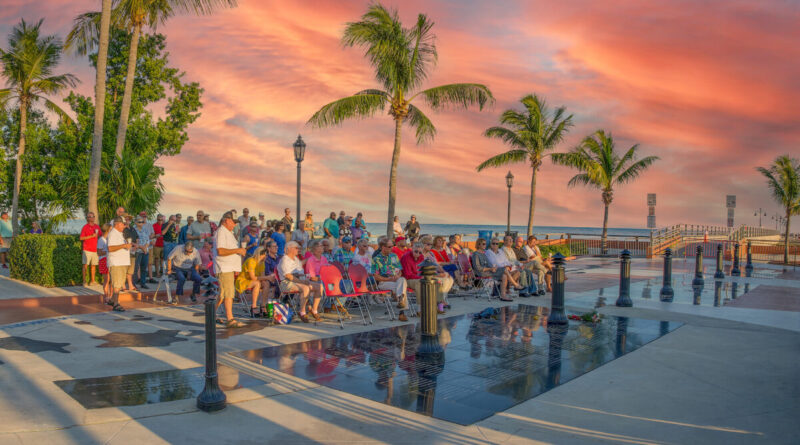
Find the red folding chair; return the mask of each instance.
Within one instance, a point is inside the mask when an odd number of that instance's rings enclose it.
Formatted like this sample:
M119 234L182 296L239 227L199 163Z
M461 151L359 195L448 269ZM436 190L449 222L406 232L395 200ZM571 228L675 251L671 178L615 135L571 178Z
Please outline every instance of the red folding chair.
M391 300L387 294L391 295L391 291L387 290L374 289L370 289L369 281L370 276L365 268L361 264L351 263L348 269L348 274L353 285L355 292L361 292L365 295L382 295L390 321L395 319L394 311L392 307Z
M372 318L367 303L364 292L342 293L341 282L346 281L337 267L329 264L321 267L319 277L322 282L325 296L333 300L332 304L336 311L341 328L343 329L343 323L344 315L339 308L345 308L342 299L355 299L362 317L362 323L367 326L367 319L364 313L365 306L370 319L370 323L372 323Z

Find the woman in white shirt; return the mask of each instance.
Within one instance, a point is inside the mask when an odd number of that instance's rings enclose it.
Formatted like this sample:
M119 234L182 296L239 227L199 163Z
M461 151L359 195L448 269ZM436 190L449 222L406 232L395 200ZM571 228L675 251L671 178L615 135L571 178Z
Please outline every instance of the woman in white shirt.
M395 238L400 236L404 236L404 231L402 226L399 220L399 216L394 216L393 225L393 230Z
M369 240L364 238L358 241L357 247L355 253L354 251L353 263L359 264L365 267L365 268L369 274L371 268L372 254L374 250L369 245Z

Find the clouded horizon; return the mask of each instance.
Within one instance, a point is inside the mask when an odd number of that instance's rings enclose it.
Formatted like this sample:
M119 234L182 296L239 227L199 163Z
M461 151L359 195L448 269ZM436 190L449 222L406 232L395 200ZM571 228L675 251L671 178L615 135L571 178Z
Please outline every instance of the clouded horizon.
M410 25L418 12L427 14L435 23L439 61L425 87L458 82L486 83L497 101L493 108L435 113L422 106L438 130L434 142L416 147L412 131L405 125L398 177L397 213L404 220L413 212L425 223L506 224L506 167L477 173L474 166L508 147L480 135L509 107L519 108L519 99L532 92L545 98L551 108L564 105L576 124L556 151L565 151L600 127L613 134L621 151L638 142L642 156L656 155L662 158L636 182L617 188L609 216L610 227L646 227L646 193L657 193L656 215L659 227L677 223L726 224L725 194L737 194L736 224L759 224L754 212L760 207L767 213L764 226L774 228L773 214L782 213L754 167L768 165L780 154L800 155L800 6L794 2L692 1L639 2L617 0L605 2L425 1L383 2L398 11L403 22ZM185 80L198 81L204 89L202 115L189 129L190 139L179 156L160 158L166 192L160 210L165 213L193 213L198 207L216 216L224 210L245 207L277 217L285 206L295 211L295 166L291 145L300 133L308 145L303 168L303 211L310 208L320 222L330 210L362 211L373 225L385 218L394 124L385 113L330 129L314 129L304 124L321 105L377 84L361 49L341 47L340 38L346 22L359 20L369 1L316 1L300 2L239 0L239 7L203 17L178 16L157 30L166 35L171 64L186 72ZM538 175L535 225L598 226L603 222L599 190L565 187L574 172L546 160ZM36 3L8 0L0 10L0 45L6 47L8 31L22 18L32 21L44 18L44 33L66 36L75 15L100 8L100 1L54 0ZM527 224L531 169L520 163L510 168L514 175L512 224ZM86 58L65 57L59 72L74 72L82 81L76 91L93 96L94 73Z

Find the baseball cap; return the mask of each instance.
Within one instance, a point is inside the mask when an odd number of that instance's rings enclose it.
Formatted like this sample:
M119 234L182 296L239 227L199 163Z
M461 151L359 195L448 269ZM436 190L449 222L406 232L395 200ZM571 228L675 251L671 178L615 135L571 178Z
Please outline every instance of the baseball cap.
M395 238L395 242L404 241L407 239L403 236L399 236Z
M349 237L343 237L342 239L342 243L351 243L352 241L353 240Z

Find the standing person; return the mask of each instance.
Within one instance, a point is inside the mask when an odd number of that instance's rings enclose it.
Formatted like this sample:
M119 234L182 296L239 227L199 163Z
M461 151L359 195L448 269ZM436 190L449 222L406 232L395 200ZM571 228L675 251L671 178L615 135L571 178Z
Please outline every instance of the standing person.
M305 229L305 221L299 221L297 229L292 232L291 236L290 241L296 241L300 246L300 255L303 256L309 245L310 238L308 233Z
M126 271L127 287L130 292L135 289L133 282L133 276L135 271L136 261L136 249L133 248L135 243L138 239L138 237L131 214L123 213L124 217L125 225L123 233L126 242L132 246L128 250L130 256L128 267Z
M258 217L259 228L263 231L264 230L266 230L267 224L267 220L265 219L265 215L263 212L259 212Z
M284 225L284 234L287 239L289 239L293 230L294 224L294 220L292 216L291 217L291 212L290 208L284 208L284 216L281 221Z
M260 238L260 230L258 222L255 220L249 222L247 229L242 231L242 235L241 239L242 245L246 248L247 256L252 256L258 246Z
M164 244L163 251L163 257L168 258L172 250L176 245L178 238L178 231L177 233L178 224L177 215L171 215L161 229L163 244Z
M346 237L351 238L353 237L352 226L352 220L353 220L352 216L346 216L344 219L344 223L340 226L339 233L339 239Z
M187 219L187 224L184 226L180 227L179 232L178 240L177 243L180 244L185 244L188 232L189 227L193 224L194 220L194 216L188 216Z
M32 224L32 228L29 233L34 234L43 234L43 231L38 221L33 221Z
M218 228L218 226L214 222L210 220L210 214L205 214L204 219L205 223L210 227L210 236L213 236L216 232ZM238 223L235 223L236 228L232 231L233 235L238 237Z
M147 264L145 267L145 274L147 277L147 282L156 283L156 280L153 279L151 267L152 263L150 259L152 253L152 249L155 238L152 225L147 221L147 212L141 211L139 214L139 218L143 219L144 221L142 228L147 234L148 243L147 247L148 251L147 258Z
M370 233L367 231L366 222L364 221L362 212L358 212L352 227L353 239L357 241L363 237L369 237Z
M393 246L393 241L389 238L384 237L379 244L379 252L372 258L371 267L371 271L378 284L378 288L384 290L390 290L398 303L396 308L401 309L397 319L403 322L409 321L403 311L407 306L407 284L405 278L402 277L402 267L398 258L391 250Z
M312 315L317 321L322 320L318 313L318 308L321 301L321 296L322 286L318 284L313 283L305 276L304 267L298 255L299 250L299 246L296 242L290 241L286 247L286 254L280 260L278 267L278 273L281 280L280 287L283 292L298 292L300 295L300 303L299 318L305 323L310 323L306 313L309 297L313 290L314 296L314 301L312 304Z
M287 241L284 231L285 227L283 221L278 221L275 226L275 231L272 233L271 238L273 240L278 244L278 256L280 257L285 254L285 248Z
M313 214L311 211L307 211L304 224L304 228L308 234L309 235L309 239L314 239L314 231L315 231L313 218Z
M410 220L406 224L404 229L406 233L408 238L413 238L419 236L421 229L420 225L417 220L415 215L411 215Z
M108 301L111 296L111 289L109 273L109 269L107 261L108 247L108 234L111 228L110 224L106 223L101 228L101 235L98 239L97 244L97 252L99 259L98 266L98 270L101 275L103 282L104 300Z
M215 236L216 255L214 267L216 272L220 287L220 295L221 301L217 304L224 304L226 313L227 321L226 326L229 328L240 328L246 325L234 319L232 308L235 294L235 282L234 275L242 270L242 258L246 253L245 249L240 247L232 231L236 223L231 213L225 213Z
M151 267L152 276L158 277L160 278L163 273L164 247L164 241L162 229L164 225L164 214L158 214L156 222L152 226L154 238L152 249L150 254L149 263Z
M336 213L331 211L329 218L325 220L323 224L324 234L326 238L332 238L339 239L339 225L336 219Z
M108 238L108 251L107 260L109 267L109 272L111 279L111 286L113 290L112 299L106 302L112 306L114 311L123 312L126 310L119 304L119 294L125 284L128 267L130 263L130 251L132 244L127 242L123 234L125 227L125 221L122 217L118 216L113 221L113 228L109 231Z
M196 215L197 219L189 225L186 235L186 241L201 242L212 236L212 231L210 223L205 220L205 214L202 210L198 210Z
M207 239L204 243L203 247L199 253L201 260L200 272L205 272L212 276L214 275L213 258L213 239Z
M147 228L147 224L143 217L139 216L136 220L135 225L135 229L137 236L137 250L135 254L135 263L133 277L134 282L139 281L139 290L147 290L147 273L151 239L150 236L151 232Z
M242 215L237 218L239 219L237 219L240 230L248 226L250 222L249 212L249 208L243 208L242 211Z
M95 223L95 214L89 211L86 216L87 223L82 227L80 234L80 239L82 242L82 282L87 285L96 283L95 269L99 262L99 258L97 252L97 245L100 234L100 226Z
M0 258L2 261L2 269L8 269L7 262L7 253L9 250L11 245L13 233L13 229L8 212L4 211L0 215Z
M393 230L395 238L400 237L405 235L405 233L401 224L399 220L399 216L394 216L393 225Z
M182 214L181 213L177 213L176 215L175 213L175 222L176 232L179 232L181 227L182 218Z
M177 276L176 298L173 300L174 304L178 304L178 297L183 297L183 290L185 281L189 279L193 281L193 289L190 298L193 303L197 301L196 297L199 293L202 279L198 272L201 265L201 259L199 253L194 249L191 240L185 244L176 246L167 259L167 274L171 274L174 269Z
M344 210L341 210L339 214L339 216L337 220L337 224L340 226L344 225L346 214Z

